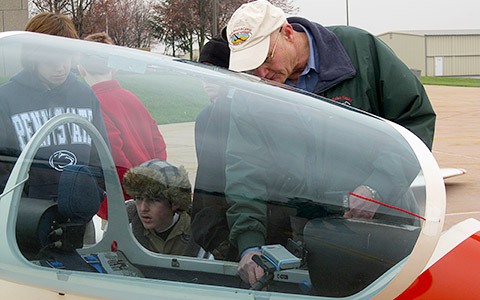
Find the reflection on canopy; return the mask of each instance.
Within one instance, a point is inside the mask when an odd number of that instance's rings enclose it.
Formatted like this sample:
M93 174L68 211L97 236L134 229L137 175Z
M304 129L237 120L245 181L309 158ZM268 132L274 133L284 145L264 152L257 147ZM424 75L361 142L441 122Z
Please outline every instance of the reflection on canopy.
M135 275L155 279L225 286L237 290L248 289L236 277L236 264L240 253L251 246L279 244L305 259L299 269L279 271L270 288L273 292L340 297L355 295L366 298L377 293L400 271L412 252L426 219L426 194L424 186L411 184L422 170L416 151L399 131L378 117L323 99L244 74L238 74L212 67L124 48L33 34L21 34L0 39L0 49L3 56L2 83L6 82L24 68L19 50L27 44L50 46L49 59L65 52L72 54L72 68L68 75L76 82L82 82L76 67L83 59L94 56L100 62L87 65L90 72L115 69L113 80L137 97L152 118L148 126L158 133L158 124L162 124L160 131L165 141L164 159L176 166L184 165L189 174L193 189L191 240L213 255L215 260L184 257L198 253L172 256L151 252L143 248L130 233L124 202L129 194L108 195L109 224L102 239L92 247L83 246L71 253L109 258L114 241L120 255L135 272L114 272L105 267L105 274ZM10 143L2 143L1 156L3 168L2 179L4 185L20 152L18 139L7 138L3 130L0 137ZM115 160L115 179L132 166ZM114 140L109 134L113 159L125 139ZM35 190L51 195L53 189L38 179ZM40 122L23 122L31 127L30 136L55 113ZM121 189L120 182L106 178L105 189ZM48 166L48 158L39 150L36 162L44 167ZM133 111L127 115L131 124L140 123L140 116ZM17 105L33 105L34 101L13 102L10 109L18 111ZM1 122L12 127L10 116L2 116ZM27 256L31 261L42 265L38 256ZM55 203L48 202L41 206L50 209ZM143 138L148 133L139 130L138 135ZM98 129L103 127L90 119ZM105 110L101 110L106 125ZM21 197L15 201L26 203ZM18 242L26 241L21 235ZM104 168L103 173L113 172Z

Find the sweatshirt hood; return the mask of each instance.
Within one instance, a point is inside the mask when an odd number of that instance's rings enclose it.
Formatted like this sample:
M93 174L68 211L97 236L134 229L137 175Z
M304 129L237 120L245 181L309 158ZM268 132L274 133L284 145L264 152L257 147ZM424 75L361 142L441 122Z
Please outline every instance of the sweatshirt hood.
M68 91L69 87L72 83L72 82L76 81L76 77L70 72L67 77L65 81L60 85L52 88L47 85L43 82L40 79L37 75L30 71L24 70L15 75L10 80L22 86L25 86L26 88L36 90L40 92L48 92L65 93Z

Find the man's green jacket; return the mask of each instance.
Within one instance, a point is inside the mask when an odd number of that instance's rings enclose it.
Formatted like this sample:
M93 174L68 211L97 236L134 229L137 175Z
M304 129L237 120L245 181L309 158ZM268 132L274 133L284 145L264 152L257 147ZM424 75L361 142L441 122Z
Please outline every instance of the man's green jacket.
M319 80L313 93L358 108L394 122L407 128L417 136L431 149L433 140L436 115L423 86L413 73L395 54L385 43L368 32L354 27L344 26L332 26L327 28L299 17L288 18L289 23L299 23L313 34L318 51L320 69L319 74Z

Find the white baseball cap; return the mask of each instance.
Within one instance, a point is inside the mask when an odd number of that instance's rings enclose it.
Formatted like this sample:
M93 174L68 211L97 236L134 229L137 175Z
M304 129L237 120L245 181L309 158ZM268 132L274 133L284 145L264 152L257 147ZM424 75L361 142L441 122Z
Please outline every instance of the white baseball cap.
M286 21L286 17L283 10L274 6L266 0L258 0L243 5L235 11L227 25L227 37L230 50L231 50L230 57L229 69L236 71L246 71L258 68L265 60L268 54L270 42L270 35L282 26Z

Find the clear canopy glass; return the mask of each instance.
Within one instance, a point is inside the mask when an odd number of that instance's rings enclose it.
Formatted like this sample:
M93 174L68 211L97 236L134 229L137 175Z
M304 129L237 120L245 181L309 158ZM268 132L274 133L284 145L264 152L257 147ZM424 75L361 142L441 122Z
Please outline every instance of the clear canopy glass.
M441 181L427 179L436 176L434 160L422 142L404 129L378 117L332 101L252 76L153 53L96 43L29 33L3 34L0 39L0 94L2 203L15 215L3 220L10 233L6 236L29 265L42 266L41 271L73 270L89 276L94 273L107 283L111 274L142 278L148 284L165 281L176 281L186 284L185 294L191 286L205 288L214 285L222 288L222 292L248 293L249 285L241 282L236 269L240 253L252 246L279 245L288 251L277 255L264 248L264 255L275 262L298 259L298 263L278 265L267 290L289 299L296 296L371 298L387 288L401 270L415 263L418 270L429 258L413 254L425 235L431 244L439 233L443 212L428 212L444 199L426 191L441 189ZM177 214L188 216L182 236L185 246L176 252L149 242L148 228L141 232L144 242L135 234L136 226L130 214L140 207L133 201L137 197L121 187L123 176L130 169L152 159L159 159L186 170L191 188L188 208ZM28 144L47 121L66 113L74 114L71 120L59 121L38 145L30 149ZM15 163L23 165L29 178L11 178L23 173L11 172ZM89 129L75 120L75 114L94 126ZM31 158L19 159L21 152L30 151ZM100 217L109 221L102 231ZM416 275L411 273L404 281L413 281ZM92 131L98 130L98 139L92 137Z

